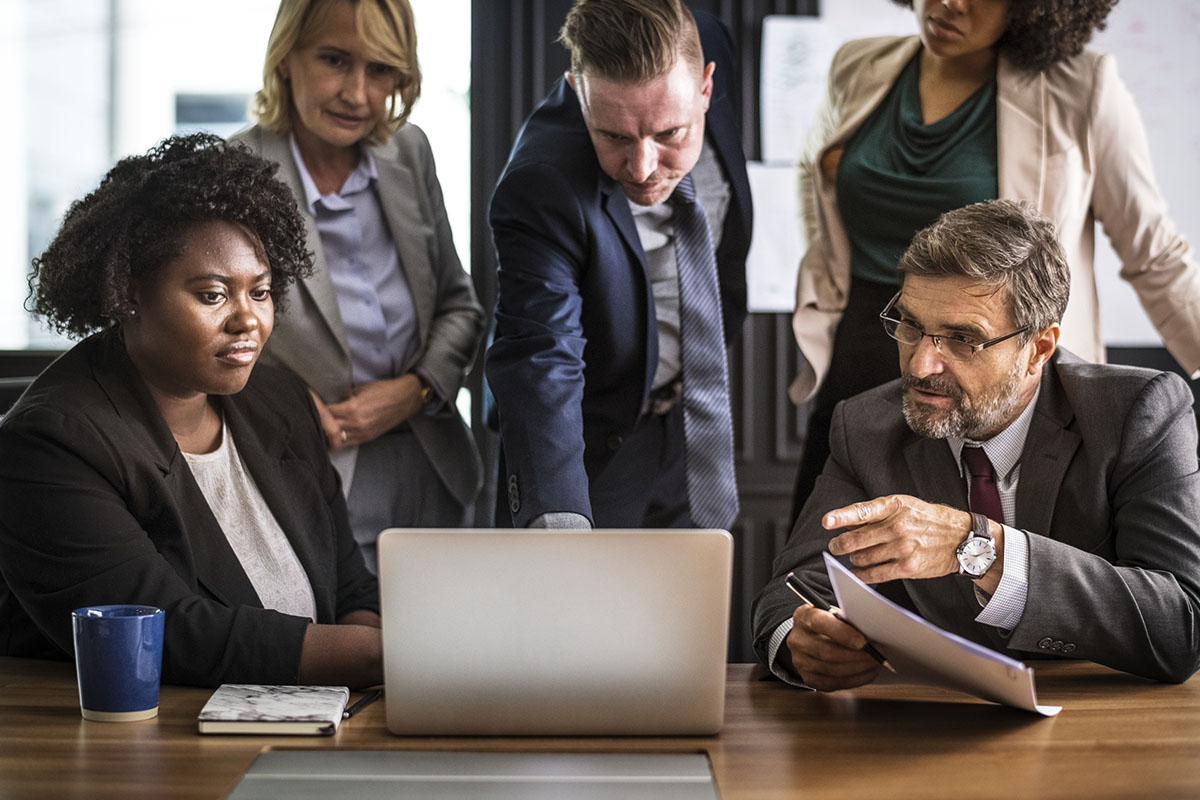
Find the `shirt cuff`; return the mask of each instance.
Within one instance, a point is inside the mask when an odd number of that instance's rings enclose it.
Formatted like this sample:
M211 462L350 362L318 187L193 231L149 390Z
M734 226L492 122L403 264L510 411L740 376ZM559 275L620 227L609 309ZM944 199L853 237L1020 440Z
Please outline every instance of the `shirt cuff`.
M585 516L574 512L547 512L533 519L529 524L528 528L551 529L592 529L591 521Z
M983 608L975 621L1006 630L1013 630L1020 621L1027 601L1029 546L1027 533L1003 524L1004 540L1003 574L995 592L989 600L976 588L976 594Z
M781 665L777 660L778 651L785 641L793 626L793 619L790 617L777 627L770 639L768 645L768 667L774 675L790 685L803 688L809 688L792 672Z

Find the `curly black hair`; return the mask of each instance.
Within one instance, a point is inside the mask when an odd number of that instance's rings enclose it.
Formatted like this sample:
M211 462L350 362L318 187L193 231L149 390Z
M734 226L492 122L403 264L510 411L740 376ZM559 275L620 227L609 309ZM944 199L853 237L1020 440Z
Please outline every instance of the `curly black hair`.
M313 257L305 249L305 228L290 189L274 177L278 166L256 155L240 144L231 144L211 134L201 133L167 138L145 155L132 156L117 162L94 191L71 205L56 236L42 256L33 260L29 309L44 317L57 331L80 337L118 323L130 310L130 282L152 273L181 254L184 236L196 224L219 221L242 225L258 238L270 267L272 299L279 309L286 289L295 279L311 274Z
M1011 0L1010 19L1005 31L996 46L1019 68L1033 72L1039 72L1059 62L1081 53L1095 31L1104 29L1107 17L1118 0ZM897 4L912 8L912 0L892 0Z

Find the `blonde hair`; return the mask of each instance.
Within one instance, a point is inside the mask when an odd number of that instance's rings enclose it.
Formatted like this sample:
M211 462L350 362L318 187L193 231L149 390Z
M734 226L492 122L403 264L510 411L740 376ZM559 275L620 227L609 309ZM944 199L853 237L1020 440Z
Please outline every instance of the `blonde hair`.
M373 142L382 144L403 125L420 94L421 75L418 63L414 19L408 0L347 0L355 6L355 27L369 59L396 68L396 83L385 113L367 137ZM292 103L291 89L280 73L280 66L291 52L310 45L324 30L332 7L343 0L282 0L268 43L263 72L263 87L254 97L251 112L260 125L280 135L290 132Z
M704 64L698 32L693 16L680 0L576 0L568 13L558 39L570 52L572 72L579 80L585 73L624 83L641 83L665 75L673 69L677 60L682 58L699 73L703 71Z

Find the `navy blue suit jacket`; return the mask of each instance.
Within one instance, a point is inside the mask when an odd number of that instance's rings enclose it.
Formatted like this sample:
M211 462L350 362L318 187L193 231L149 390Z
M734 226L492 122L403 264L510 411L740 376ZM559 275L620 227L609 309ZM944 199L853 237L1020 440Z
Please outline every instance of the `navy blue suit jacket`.
M486 374L497 402L507 476L504 488L515 525L522 527L543 513L568 511L594 518L587 488L637 421L650 389L658 358L654 304L644 256L628 202L618 183L601 171L574 92L562 78L523 126L492 200L490 218L499 264L495 339L487 355ZM750 239L752 209L741 138L736 74L728 32L714 17L696 13L705 62L715 62L714 86L706 121L706 136L726 171L733 195L716 252L727 342L736 339L746 315L745 261Z

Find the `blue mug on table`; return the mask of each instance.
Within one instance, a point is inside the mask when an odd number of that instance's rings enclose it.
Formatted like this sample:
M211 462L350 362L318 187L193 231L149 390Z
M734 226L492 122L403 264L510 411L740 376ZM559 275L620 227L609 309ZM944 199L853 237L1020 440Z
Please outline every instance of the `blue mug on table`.
M82 716L86 719L100 721L133 721L157 716L164 632L165 613L162 609L141 605L101 605L76 609L73 613L73 636Z

